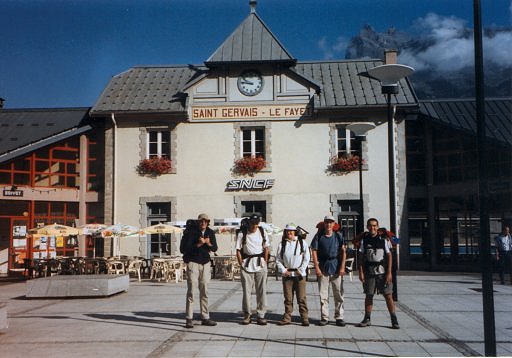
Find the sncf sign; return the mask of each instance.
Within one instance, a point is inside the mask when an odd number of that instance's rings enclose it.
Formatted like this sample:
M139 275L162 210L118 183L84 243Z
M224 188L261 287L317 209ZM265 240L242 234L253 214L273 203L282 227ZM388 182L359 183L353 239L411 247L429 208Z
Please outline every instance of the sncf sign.
M275 179L234 179L227 182L226 190L230 191L245 190L263 190L267 189L272 188L275 182Z

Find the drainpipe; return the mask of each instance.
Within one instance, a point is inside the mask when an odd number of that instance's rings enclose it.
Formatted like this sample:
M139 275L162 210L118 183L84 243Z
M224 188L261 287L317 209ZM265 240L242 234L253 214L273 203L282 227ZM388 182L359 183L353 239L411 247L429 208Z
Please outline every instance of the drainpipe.
M115 119L115 114L111 112L111 118L113 125L113 153L112 176L112 187L113 185L112 192L112 224L115 224L117 222L116 213L116 209L117 187L116 183L117 165L117 123Z

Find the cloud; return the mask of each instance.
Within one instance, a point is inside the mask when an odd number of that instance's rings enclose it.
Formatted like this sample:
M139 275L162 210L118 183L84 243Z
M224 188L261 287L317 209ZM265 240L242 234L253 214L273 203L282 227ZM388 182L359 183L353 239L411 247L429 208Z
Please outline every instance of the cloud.
M330 44L325 36L318 40L317 45L323 54L323 58L327 60L335 58L338 58L345 53L348 43L347 37L339 36L332 45Z
M426 45L419 49L404 49L400 55L400 62L411 66L418 70L431 70L440 74L460 70L474 64L474 40L472 29L467 28L465 21L454 16L444 17L430 12L424 17L417 20L415 25L422 33L422 39ZM484 64L501 67L512 67L512 59L509 54L512 44L512 29L490 32L482 38L483 46Z

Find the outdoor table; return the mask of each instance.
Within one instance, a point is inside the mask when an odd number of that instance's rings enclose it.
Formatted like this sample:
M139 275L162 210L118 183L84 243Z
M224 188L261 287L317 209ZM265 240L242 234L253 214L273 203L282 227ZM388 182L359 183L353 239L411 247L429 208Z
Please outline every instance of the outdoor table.
M225 256L214 256L211 258L213 262L213 278L227 279L234 280L235 276L239 274L240 270L238 262L236 256L227 255Z

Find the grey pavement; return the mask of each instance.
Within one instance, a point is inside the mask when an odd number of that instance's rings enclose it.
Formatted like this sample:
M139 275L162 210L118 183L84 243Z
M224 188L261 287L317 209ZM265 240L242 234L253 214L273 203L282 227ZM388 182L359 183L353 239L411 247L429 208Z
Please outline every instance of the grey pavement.
M193 329L184 329L184 318L186 283L141 281L131 280L128 291L106 298L25 299L26 282L0 283L0 302L7 302L9 328L0 331L0 357L53 356L62 355L69 357L154 357L305 356L476 356L484 354L483 318L480 275L472 274L433 274L408 272L399 274L397 314L401 329L392 330L384 299L376 296L372 318L372 326L364 328L354 327L362 319L364 298L361 285L355 277L352 282L345 278L345 327L337 327L332 323L324 327L315 325L320 316L317 282L308 282L308 303L312 326L301 327L295 311L294 324L287 326L276 326L283 313L283 302L281 282L268 278L268 326L252 324L245 326L238 323L241 318L241 285L239 281L212 280L209 287L211 318L219 322L215 327L201 326L199 319ZM498 356L512 356L512 286L494 284L494 294L497 350Z

